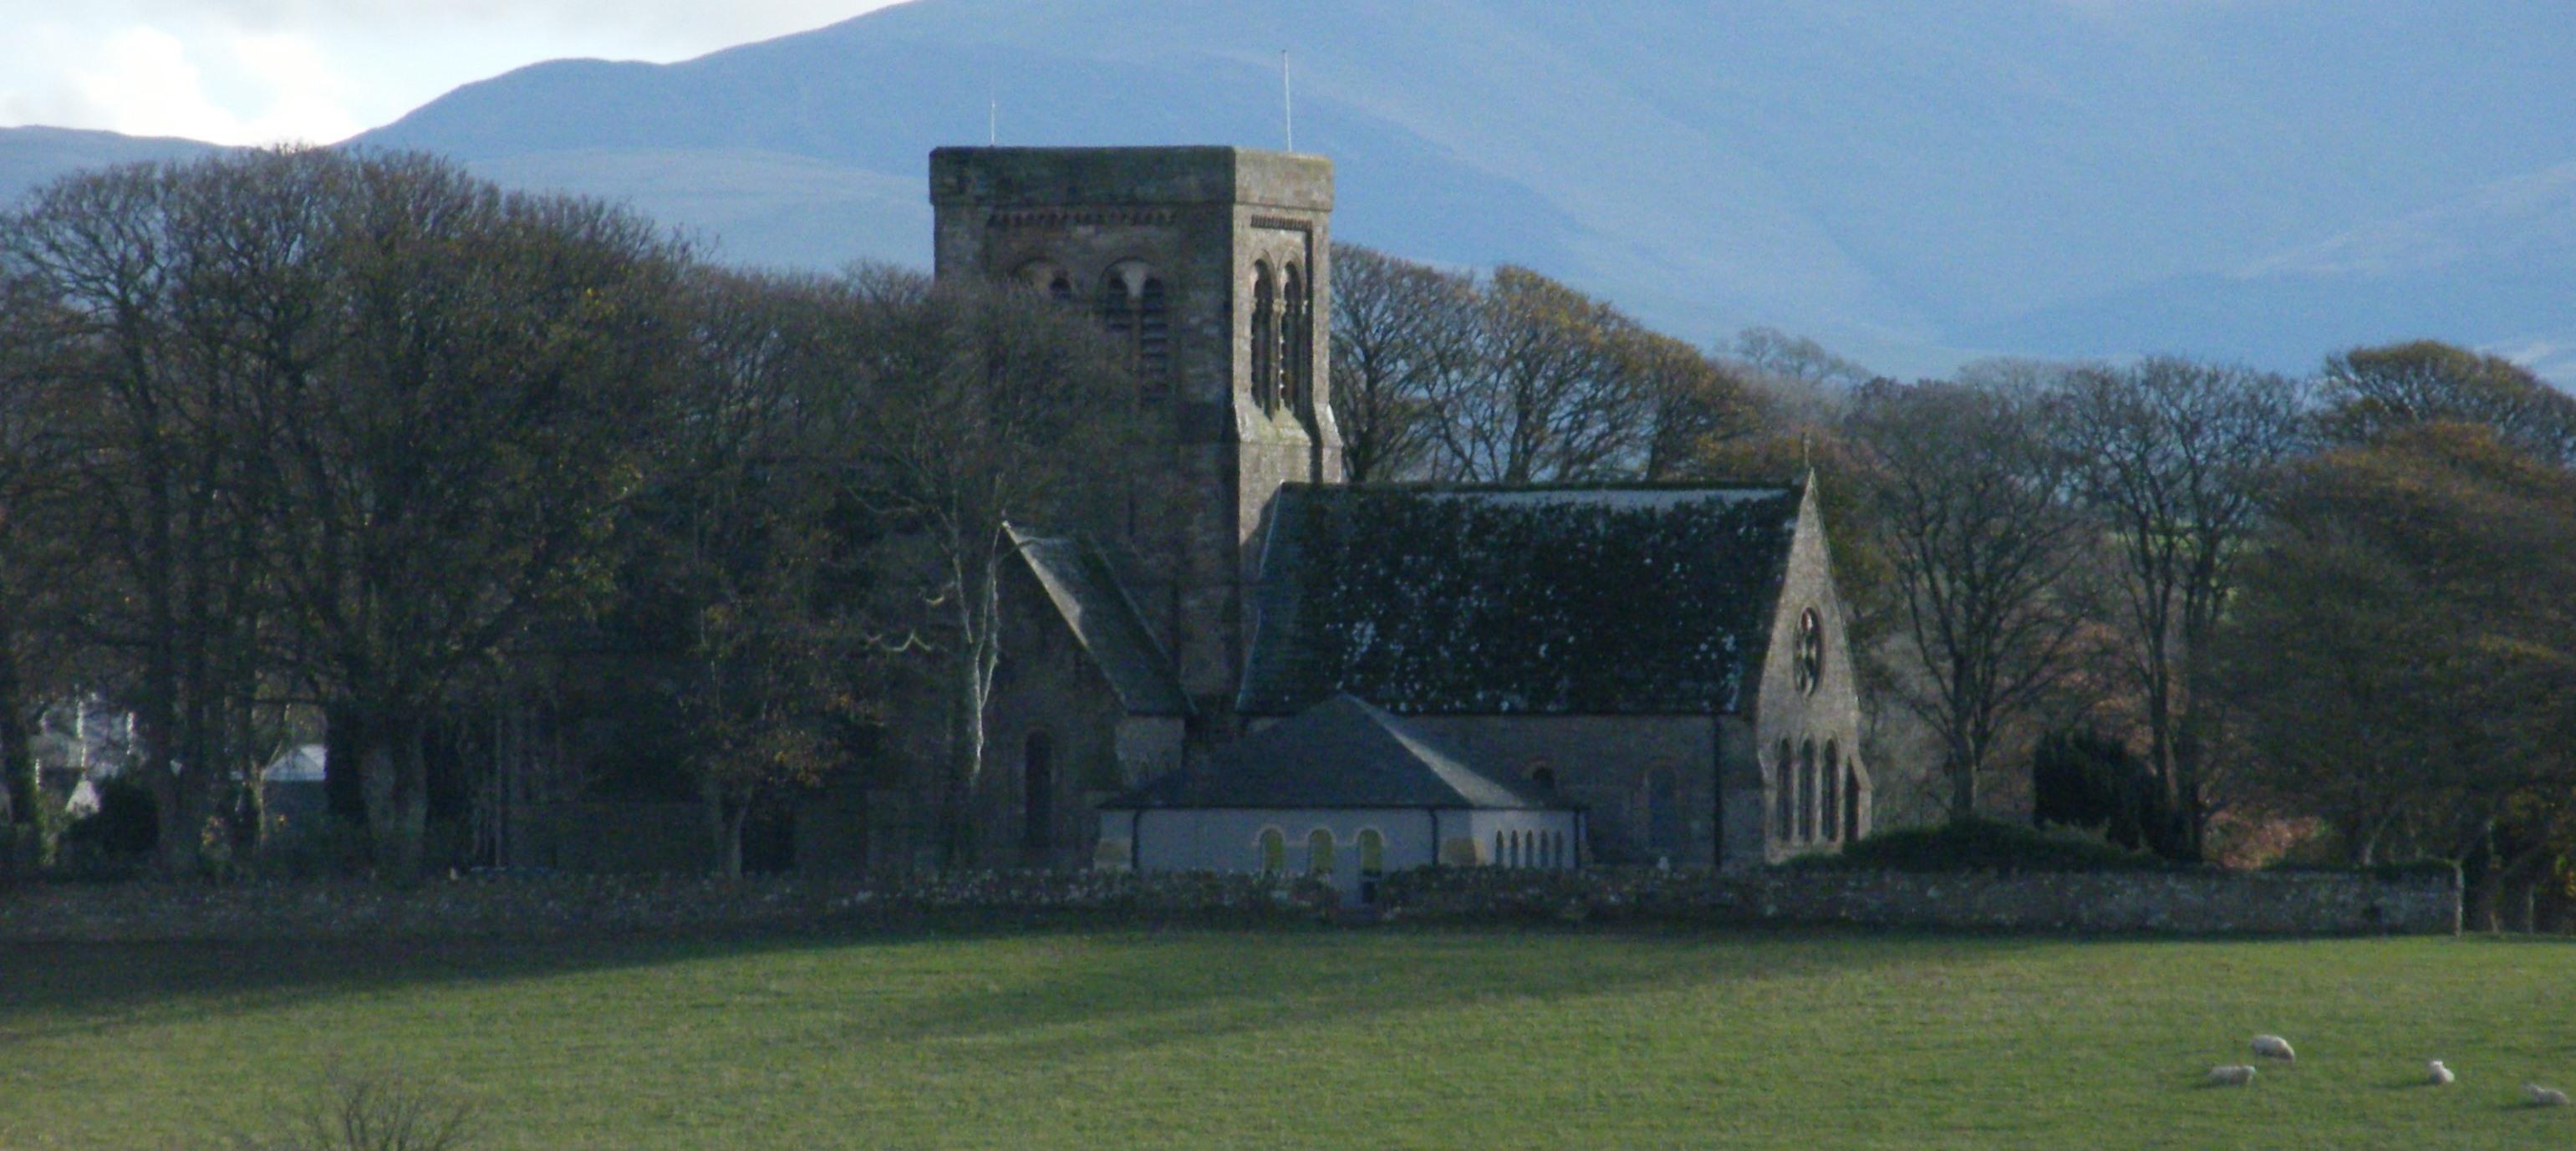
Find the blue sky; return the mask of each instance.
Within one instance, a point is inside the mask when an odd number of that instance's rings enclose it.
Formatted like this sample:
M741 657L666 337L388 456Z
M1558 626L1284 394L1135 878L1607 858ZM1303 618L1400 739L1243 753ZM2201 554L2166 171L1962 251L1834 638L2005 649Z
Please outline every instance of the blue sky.
M458 85L548 58L583 57L668 61L832 23L888 4L893 0L0 0L0 126L40 124L249 144L296 140L325 143L386 123Z

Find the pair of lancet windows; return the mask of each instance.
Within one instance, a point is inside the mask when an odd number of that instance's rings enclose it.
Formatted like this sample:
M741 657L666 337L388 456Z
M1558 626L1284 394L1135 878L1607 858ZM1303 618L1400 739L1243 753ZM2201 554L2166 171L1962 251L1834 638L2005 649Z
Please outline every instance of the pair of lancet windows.
M1297 411L1310 401L1312 382L1312 293L1298 265L1289 261L1275 269L1267 260L1255 262L1253 271L1251 333L1251 368L1253 396L1266 412L1275 412L1283 405Z
M1169 291L1162 279L1143 261L1123 260L1111 265L1103 274L1093 295L1094 307L1116 350L1149 391L1158 390L1168 382L1170 333ZM1034 260L1022 266L1019 279L1058 303L1077 304L1079 295L1073 274L1048 260Z

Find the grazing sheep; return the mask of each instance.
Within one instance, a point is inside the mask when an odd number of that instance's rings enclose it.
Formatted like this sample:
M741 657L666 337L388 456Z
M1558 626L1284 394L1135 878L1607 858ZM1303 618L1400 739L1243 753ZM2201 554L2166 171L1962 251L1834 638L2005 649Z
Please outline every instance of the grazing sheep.
M2295 1054L2289 1042L2277 1035L2261 1034L2254 1037L2251 1043L2252 1051L2256 1056L2294 1062Z
M2536 1107L2553 1107L2568 1106L2569 1098L2566 1092L2557 1089L2526 1083L2524 1087L2525 1098L2530 1105Z
M2455 1081L2455 1074L2439 1059L2429 1061L2427 1066L2430 1085L2435 1086L2449 1085Z
M2245 1086L2250 1084L2256 1073L2256 1068L2249 1065L2222 1065L2211 1068L2207 1076L2207 1082L2214 1086Z

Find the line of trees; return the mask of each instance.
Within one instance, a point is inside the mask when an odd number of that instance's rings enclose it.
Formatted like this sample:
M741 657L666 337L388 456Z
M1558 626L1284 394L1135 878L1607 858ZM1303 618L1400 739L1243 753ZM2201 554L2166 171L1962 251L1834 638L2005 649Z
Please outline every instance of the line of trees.
M2418 342L2349 351L2306 380L2166 357L2123 367L2014 365L1921 385L1875 383L1859 390L1844 426L1858 464L1844 478L1867 496L1860 526L1888 556L1901 613L1886 681L1941 740L1952 814L1976 812L1998 760L2030 763L2037 816L2105 827L2116 837L2180 859L2208 858L2221 823L2244 832L2306 818L2322 831L2309 850L2359 864L2431 855L2464 862L2480 915L2529 923L2544 891L2568 895L2576 860L2576 616L2566 607L2576 571L2576 401L2504 359Z
M961 721L947 748L955 797L981 770L979 708L995 662L994 580L1009 546L1003 523L1076 514L1126 429L1114 363L1089 324L1023 294L873 268L836 278L779 278L715 271L634 213L574 198L509 194L426 156L283 150L78 175L49 186L0 221L0 722L13 814L36 814L29 731L48 701L96 694L133 713L162 866L180 872L244 835L246 783L303 717L328 717L335 784L355 782L378 873L407 880L427 863L432 721L512 694L531 664L621 646L666 670L650 678L684 722L676 756L696 781L721 860L738 872L744 815L766 790L815 777L883 707L895 654L937 676Z
M2119 365L1994 360L1913 384L1878 377L1809 340L1754 328L1707 352L1655 335L1603 303L1518 268L1471 276L1347 247L1337 250L1333 382L1355 483L1426 479L1499 482L1820 475L1836 529L1835 558L1875 696L1899 705L1877 741L1884 771L1909 723L1934 759L1924 798L1952 818L2017 807L2179 859L2204 859L2269 832L2306 828L2309 856L2361 864L2428 855L2463 861L2481 915L2531 921L2540 895L2576 896L2576 515L2576 401L2506 360L2432 342L2351 350L2303 378L2172 356Z
M531 668L605 652L646 664L724 868L740 870L745 820L766 799L847 759L910 690L942 707L939 839L951 861L975 855L967 801L984 771L982 719L1001 657L1000 580L1018 523L1105 524L1135 487L1117 464L1143 455L1132 382L1087 318L1027 293L882 269L803 279L718 271L630 213L575 199L506 194L428 157L285 150L77 175L42 190L0 224L0 819L38 814L30 735L46 703L95 695L132 714L163 867L184 871L243 832L245 781L296 731L326 720L348 809L363 814L378 872L405 879L432 863L433 720L527 692ZM1332 388L1352 480L1518 483L1822 476L1853 633L1876 689L1931 735L1941 809L1968 817L2024 787L2037 812L2180 858L2206 858L2228 830L2314 821L2323 847L2357 863L2428 854L2467 861L2485 910L2568 886L2576 842L2576 403L2507 361L2433 343L2353 350L2306 380L2174 357L2123 365L1986 362L1939 381L1881 380L1811 341L1754 328L1709 351L1652 331L1603 301L1519 267L1462 274L1347 246L1335 251Z

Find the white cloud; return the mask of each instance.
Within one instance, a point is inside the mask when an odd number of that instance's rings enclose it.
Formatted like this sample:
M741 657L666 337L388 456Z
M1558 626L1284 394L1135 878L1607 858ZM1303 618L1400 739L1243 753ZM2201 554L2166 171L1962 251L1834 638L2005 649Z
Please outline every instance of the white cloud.
M893 0L749 0L711 4L698 0L94 0L58 8L39 20L0 16L0 125L36 123L153 135L178 135L225 143L330 142L393 119L461 84L555 57L594 56L669 61L820 26L885 6Z

